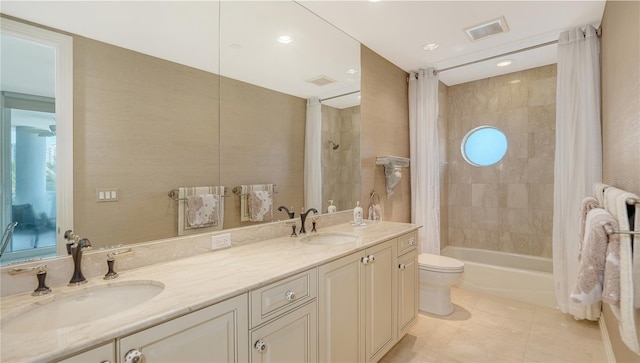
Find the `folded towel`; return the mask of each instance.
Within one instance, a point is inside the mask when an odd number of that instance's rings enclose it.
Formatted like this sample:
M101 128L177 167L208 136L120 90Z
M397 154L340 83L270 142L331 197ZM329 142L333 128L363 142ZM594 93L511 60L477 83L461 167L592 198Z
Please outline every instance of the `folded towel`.
M259 190L254 190L249 193L248 199L249 211L249 221L272 221L273 212L273 200L271 191Z
M580 258L577 279L573 290L570 296L574 302L586 305L591 305L600 302L602 298L605 280L605 265L607 262L607 252L609 239L604 228L605 223L617 226L615 218L608 212L600 208L594 208L588 212L586 217L584 237L581 245ZM607 290L609 295L613 296L615 293L618 273L612 270L607 272Z
M213 194L206 194L202 195L197 195L187 196L187 220L189 226L198 228L205 227L213 227L218 225L218 218L219 212L218 212L220 196Z
M633 252L632 249L631 236L628 234L620 234L620 302L619 307L612 304L612 310L618 319L620 335L623 342L635 353L640 354L640 343L638 340L638 330L636 326L636 321L634 305L634 293L635 285L639 282L634 280ZM633 194L614 187L610 187L605 190L605 196L604 200L606 208L617 220L619 229L627 231L630 230L629 215L628 205L625 201L629 198L639 198ZM636 280L640 279L638 276Z
M183 235L223 229L224 209L224 204L225 186L207 186L205 187L182 187L178 189L178 235ZM217 210L214 213L213 209Z
M273 196L274 188L273 184L256 184L252 185L242 185L240 189L240 221L271 221L273 213ZM251 204L250 198L253 196L255 204L254 206L256 213L252 216L250 208ZM254 192L267 192L267 194L262 193L254 194ZM259 211L264 209L269 211L262 212L262 215Z

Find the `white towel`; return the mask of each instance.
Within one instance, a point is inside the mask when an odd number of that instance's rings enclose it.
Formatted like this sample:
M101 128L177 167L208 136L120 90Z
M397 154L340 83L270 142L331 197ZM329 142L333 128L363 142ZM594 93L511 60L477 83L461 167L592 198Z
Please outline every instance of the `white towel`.
M620 334L623 342L635 353L640 354L640 344L638 341L638 332L636 326L636 319L640 319L634 310L634 297L633 256L631 244L631 236L628 234L620 234L620 304L619 308L613 305L611 306L613 311L618 318ZM619 230L630 231L626 200L629 198L639 198L633 194L614 187L610 187L605 190L605 198L604 200L606 209L617 219ZM635 280L635 285L639 282Z
M274 189L273 184L256 184L252 185L242 185L240 195L240 221L269 221L272 219L273 211L273 191ZM253 194L253 202L255 202L254 211L257 213L252 216L250 208L251 203L250 198ZM261 192L267 192L267 194L260 193L256 194L252 192ZM263 207L265 211L261 215L258 211L263 210Z
M609 187L609 185L601 183L594 183L593 188L593 194L595 198L596 198L601 208L604 208L604 194L605 190Z
M224 204L225 186L207 186L205 187L182 187L178 189L178 235L183 235L221 230L223 228L224 214ZM196 198L191 198L191 201L195 206L202 202L204 207L205 200L208 200L209 207L196 211L192 210L192 223L189 222L188 204L190 197L199 196L205 196L208 195L212 197ZM213 205L213 201L216 197L210 195L217 195L217 206ZM210 215L215 206L217 216ZM212 222L217 219L217 223Z

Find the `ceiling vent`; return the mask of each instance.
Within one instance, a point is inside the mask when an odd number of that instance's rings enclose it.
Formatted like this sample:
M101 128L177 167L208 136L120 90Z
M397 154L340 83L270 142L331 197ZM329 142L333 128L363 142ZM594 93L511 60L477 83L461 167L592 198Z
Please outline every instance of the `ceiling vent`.
M323 75L310 79L308 79L307 82L309 82L318 86L323 86L329 84L334 83L337 81Z
M509 29L503 16L499 18L471 27L464 29L465 32L471 41L475 41L481 39L500 33L507 32Z

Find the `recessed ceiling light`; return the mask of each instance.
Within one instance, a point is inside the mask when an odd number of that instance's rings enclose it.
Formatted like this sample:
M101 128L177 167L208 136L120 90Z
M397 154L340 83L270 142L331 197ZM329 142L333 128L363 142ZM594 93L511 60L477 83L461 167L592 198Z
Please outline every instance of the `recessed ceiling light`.
M283 35L279 37L278 38L278 42L285 44L291 43L293 39L292 38L291 36L287 35Z
M360 71L359 70L354 68L350 68L345 70L345 73L350 74L356 74Z
M426 51L431 51L436 49L439 48L440 45L437 43L430 43L425 45L421 48Z
M496 64L496 66L500 67L504 67L509 65L513 63L512 62L511 60L503 60L505 61L501 61Z

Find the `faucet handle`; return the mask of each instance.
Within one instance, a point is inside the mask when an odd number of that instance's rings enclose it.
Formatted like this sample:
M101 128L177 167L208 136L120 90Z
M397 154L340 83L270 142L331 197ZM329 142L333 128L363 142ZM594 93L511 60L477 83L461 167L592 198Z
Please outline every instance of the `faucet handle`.
M39 296L49 294L52 290L46 286L45 282L47 273L46 270L47 267L45 263L28 268L13 268L9 273L10 275L14 275L27 272L33 271L37 271L38 287L32 292L31 296Z

